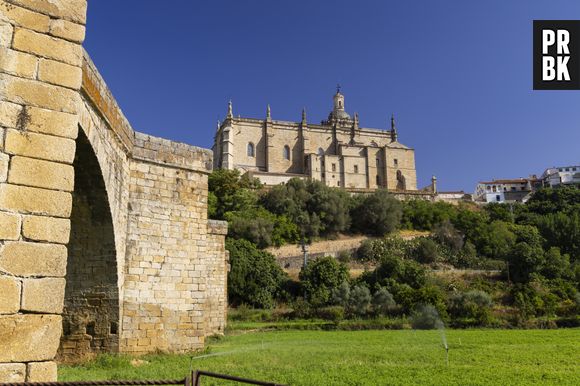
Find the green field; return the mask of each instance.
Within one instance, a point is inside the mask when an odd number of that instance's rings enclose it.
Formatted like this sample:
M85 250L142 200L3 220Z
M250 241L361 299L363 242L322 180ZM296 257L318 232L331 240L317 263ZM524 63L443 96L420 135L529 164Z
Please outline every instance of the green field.
M184 377L193 368L295 385L384 385L388 384L483 385L580 384L580 329L562 329L557 330L448 330L445 335L449 345L449 365L446 366L441 334L437 331L291 331L257 332L229 336L210 343L207 352L193 355L150 355L139 358L145 362L131 363L132 357L101 356L94 361L81 366L60 366L59 381L99 379L152 379ZM216 384L205 377L202 384Z

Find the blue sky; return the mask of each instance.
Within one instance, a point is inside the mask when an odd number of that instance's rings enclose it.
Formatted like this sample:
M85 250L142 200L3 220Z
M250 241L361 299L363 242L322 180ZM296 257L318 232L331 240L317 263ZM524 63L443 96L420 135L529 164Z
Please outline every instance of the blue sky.
M347 112L358 112L363 127L387 128L389 116L395 113L400 142L415 148L419 186L428 185L431 175L437 175L440 189L473 191L477 181L540 174L546 167L580 163L580 91L532 91L532 20L537 19L580 19L580 0L407 1L283 1L89 0L86 40L84 44L133 127L139 131L207 148L211 147L217 119L224 119L228 100L232 99L235 116L264 117L267 103L271 105L273 119L300 121L301 108L306 107L309 121L318 122L328 116L337 82L342 85Z

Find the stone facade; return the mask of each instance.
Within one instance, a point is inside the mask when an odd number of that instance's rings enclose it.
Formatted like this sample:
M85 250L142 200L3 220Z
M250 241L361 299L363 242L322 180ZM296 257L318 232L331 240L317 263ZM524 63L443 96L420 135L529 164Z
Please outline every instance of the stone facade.
M230 101L226 118L218 127L213 146L214 158L214 168L237 169L259 178L265 185L274 185L284 182L293 177L310 178L324 182L328 186L340 187L352 190L371 190L382 188L400 192L417 190L414 150L400 143L393 117L390 131L360 127L358 113L352 117L345 111L344 97L338 90L334 97L334 107L327 120L317 124L307 123L305 111L300 122L292 122L272 120L269 106L265 119L259 119L234 117Z
M212 166L211 151L135 132L123 115L102 78L81 46L85 30L86 0L0 0L0 292L0 381L50 381L56 378L55 357L77 360L101 352L121 352L142 353L159 350L184 351L202 347L206 336L224 331L226 303L227 254L224 248L226 224L207 220L207 178Z

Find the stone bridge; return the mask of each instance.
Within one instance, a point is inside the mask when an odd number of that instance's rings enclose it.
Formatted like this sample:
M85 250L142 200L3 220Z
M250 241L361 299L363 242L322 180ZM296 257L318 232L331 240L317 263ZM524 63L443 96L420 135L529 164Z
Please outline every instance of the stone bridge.
M207 219L207 177L212 165L211 151L135 132L123 114L101 76L81 45L85 34L86 0L0 0L0 382L55 380L57 359L76 360L102 352L144 353L158 350L180 352L202 347L206 336L222 332L225 327L227 259L224 243L227 224Z

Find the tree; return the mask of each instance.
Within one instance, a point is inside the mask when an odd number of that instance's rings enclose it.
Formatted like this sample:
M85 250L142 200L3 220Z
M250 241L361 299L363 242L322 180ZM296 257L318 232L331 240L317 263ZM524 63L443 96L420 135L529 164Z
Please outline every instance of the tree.
M228 276L228 295L230 303L235 305L246 304L256 307L263 308L270 308L275 305L275 301L280 292L282 285L287 279L286 275L277 263L274 256L264 251L259 250L254 244L246 240L236 240L227 238L226 243L226 248L230 254L230 263L231 267Z
M494 221L488 224L481 224L475 233L473 241L479 253L490 258L500 259L504 259L516 241L516 236L510 229L509 224L501 221Z
M543 237L545 238L547 247L556 247L561 248L562 252L570 254L572 261L576 261L580 260L580 213L573 213L567 214L563 212L548 214L538 217L537 225Z
M539 272L544 265L545 261L544 252L540 246L535 245L531 245L526 242L519 242L512 248L507 257L511 279L515 282L529 282L532 273Z
M399 226L402 214L401 205L399 201L393 197L385 189L380 189L365 197L353 210L352 218L356 229L361 232L367 234L372 234L381 236L392 232Z
M372 300L372 306L375 313L379 315L387 315L396 305L393 296L387 289L383 287L379 287L374 294Z
M414 254L416 259L421 263L426 264L430 264L436 261L439 257L439 253L437 248L437 244L432 240L428 238L423 237L420 239Z
M328 256L313 260L305 267L300 272L299 277L305 294L305 298L314 306L321 306L329 303L332 292L349 279L348 268L332 257Z
M493 304L491 296L487 292L476 290L472 290L467 292L454 294L449 299L449 304L448 311L453 317L460 318L474 319L477 324L484 325L490 322L491 316L491 308Z
M250 178L246 176L240 177L240 172L236 170L216 169L208 176L208 181L209 197L208 195L209 207L208 214L213 218L222 220L228 212L242 210L256 206L258 199L256 191L260 186L259 180Z
M452 223L448 220L444 220L444 221L435 226L434 232L434 237L441 243L448 246L452 251L456 252L460 251L463 247L464 243L463 236L460 232L456 230Z
M365 315L368 311L370 306L371 300L371 295L369 290L366 286L362 285L357 285L352 288L350 295L349 304L349 309L353 314L361 316Z

